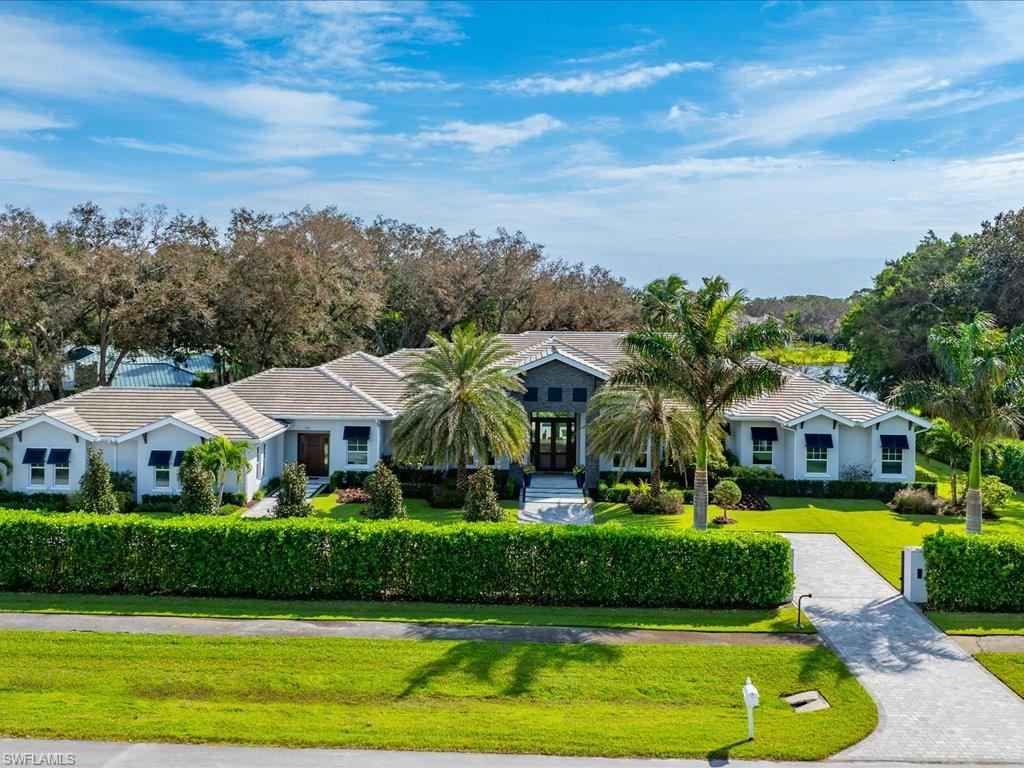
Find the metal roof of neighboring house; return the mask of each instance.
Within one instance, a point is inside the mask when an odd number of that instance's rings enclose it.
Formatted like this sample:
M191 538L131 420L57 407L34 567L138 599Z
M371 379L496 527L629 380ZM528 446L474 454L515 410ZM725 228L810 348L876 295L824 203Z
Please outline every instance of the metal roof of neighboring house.
M338 373L322 368L273 368L229 385L228 389L260 412L284 418L310 416L346 416L358 418L389 418L395 415L391 409L346 381Z
M125 389L110 387L98 387L23 412L0 420L0 431L14 429L40 415L45 414L84 432L103 438L115 438L169 418L174 418L197 428L237 440L258 440L281 431L282 425L258 412L237 397L222 390L205 390L194 388Z
M170 356L158 356L144 351L126 356L115 372L112 383L113 387L180 387L192 385L198 374L213 372L216 368L213 354L206 352L189 355L179 362ZM65 351L70 361L63 366L64 388L69 391L76 389L76 366L98 366L99 347L95 345L83 345ZM107 366L112 368L119 352L115 347L108 347Z

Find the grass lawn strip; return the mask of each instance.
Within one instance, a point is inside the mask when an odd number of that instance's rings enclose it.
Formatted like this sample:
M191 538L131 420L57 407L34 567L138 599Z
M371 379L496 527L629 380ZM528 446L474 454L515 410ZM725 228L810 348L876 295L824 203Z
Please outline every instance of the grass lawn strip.
M938 627L949 635L970 635L981 636L1004 635L1024 636L1024 614L1018 613L951 612L937 611L928 611L927 616Z
M789 759L821 759L861 739L874 729L878 717L871 699L827 648L564 645L477 642L230 638L61 633L0 632L0 689L5 691L4 735L16 737L269 744L296 747L327 747L666 757L672 756ZM745 714L738 691L749 674L761 692L757 741L747 743ZM795 715L780 696L811 687L821 690L833 708L808 715Z
M72 613L116 615L139 615L250 619L341 620L503 624L724 632L814 632L813 627L805 616L802 631L796 628L796 608L790 605L776 609L718 610L648 608L584 608L499 605L344 601L287 600L198 597L13 593L0 593L0 612Z
M975 655L975 659L982 664L1022 698L1024 698L1024 653L980 653Z
M311 501L315 517L340 521L353 520L367 521L360 513L366 504L354 503L338 504L333 493L313 497ZM408 518L436 524L447 524L463 522L462 509L438 509L431 507L427 501L420 499L406 499L405 504ZM505 509L506 519L510 522L515 522L518 502L514 500L502 500L498 503Z

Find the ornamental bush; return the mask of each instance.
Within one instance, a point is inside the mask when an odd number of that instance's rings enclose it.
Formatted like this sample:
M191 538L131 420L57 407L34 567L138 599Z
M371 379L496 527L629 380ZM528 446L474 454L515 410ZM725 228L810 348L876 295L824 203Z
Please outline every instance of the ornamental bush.
M929 603L940 610L1024 612L1024 537L989 534L971 535L940 531L925 536L923 542Z
M636 491L630 494L627 500L628 505L633 514L654 515L675 515L682 514L685 508L685 498L683 492L671 489L656 496L648 491Z
M998 477L986 475L981 479L981 486L983 513L990 517L997 517L1014 495L1013 487L1002 482Z
M484 521L499 522L504 519L504 511L499 505L494 486L494 477L492 472L488 467L483 467L475 472L470 479L463 510L463 519L471 522Z
M383 461L378 461L372 474L366 479L363 488L369 498L362 512L362 516L373 519L405 518L406 512L402 492L398 479Z
M197 450L194 446L186 450L179 469L179 480L181 488L181 492L175 505L175 511L181 514L197 514L212 515L220 513L213 487L213 478L210 472L204 468Z
M103 514L113 514L120 511L119 503L113 492L113 487L109 468L100 449L90 445L87 449L87 466L80 482L80 488L77 499L82 511Z
M916 488L905 488L898 491L889 505L891 509L900 514L927 515L935 515L943 513L944 502L925 490Z
M0 589L59 592L206 595L276 598L311 598L560 605L715 607L770 607L789 601L793 586L790 543L779 535L764 533L679 532L619 526L523 526L512 523L433 525L416 521L338 522L312 518L249 521L201 514L157 520L134 515L100 516L75 513L58 516L12 511L0 517Z
M307 485L308 481L304 466L295 462L289 462L284 465L281 477L281 484L274 512L275 517L301 517L308 516L312 511L312 506L306 499Z

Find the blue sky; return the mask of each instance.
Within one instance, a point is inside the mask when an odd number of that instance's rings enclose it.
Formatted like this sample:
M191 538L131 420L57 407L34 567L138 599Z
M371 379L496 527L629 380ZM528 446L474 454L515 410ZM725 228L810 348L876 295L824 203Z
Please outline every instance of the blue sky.
M0 201L31 208L51 220L87 198L113 209L145 202L205 215L220 225L237 205L278 211L331 204L366 219L381 215L457 230L521 229L556 257L602 264L637 284L672 271L691 279L719 272L757 296L809 291L843 296L866 284L884 261L912 248L925 232L971 231L1000 210L1021 207L1024 192L1024 4L850 3L388 3L15 3L0 4Z

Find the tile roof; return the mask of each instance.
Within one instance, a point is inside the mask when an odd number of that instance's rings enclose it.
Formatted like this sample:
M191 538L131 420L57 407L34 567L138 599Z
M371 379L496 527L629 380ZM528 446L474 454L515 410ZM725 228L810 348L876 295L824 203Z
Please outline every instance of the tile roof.
M817 411L824 409L854 423L858 423L899 411L874 398L815 378L789 369L783 369L784 377L783 386L777 391L735 404L725 413L728 418L764 419L784 423L805 417Z
M342 416L372 418L391 417L395 414L387 407L332 372L322 368L273 368L225 387L257 410L268 415L283 417L321 416Z
M81 430L102 438L115 438L172 416L201 429L236 440L259 440L281 430L281 424L259 413L238 398L219 390L206 390L194 388L154 388L124 389L112 387L97 387L23 412L0 420L0 431L15 427L41 414L46 414Z
M397 411L403 405L406 386L402 372L384 360L364 352L355 352L324 364L321 368L346 381L390 410Z

